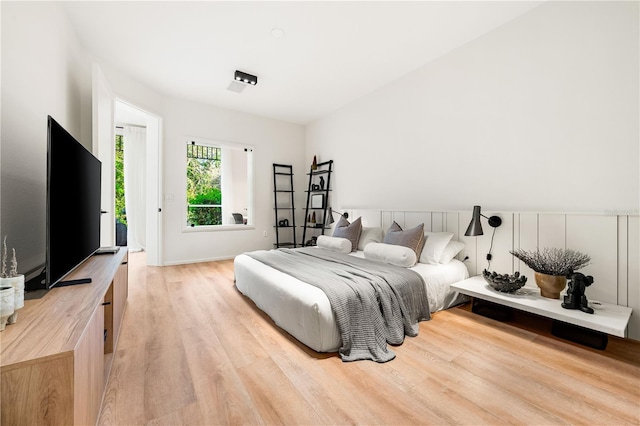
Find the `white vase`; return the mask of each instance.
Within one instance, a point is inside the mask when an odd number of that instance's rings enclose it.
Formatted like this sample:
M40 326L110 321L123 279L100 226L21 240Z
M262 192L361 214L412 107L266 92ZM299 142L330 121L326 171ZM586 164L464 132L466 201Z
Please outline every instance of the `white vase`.
M17 320L18 310L24 307L24 292L25 282L24 275L20 274L13 277L1 278L1 287L9 286L13 287L15 292L14 303L14 313L10 316L8 320L8 324L14 324Z
M9 286L0 287L0 331L4 330L8 319L14 312L15 308L14 307L15 291L13 287Z

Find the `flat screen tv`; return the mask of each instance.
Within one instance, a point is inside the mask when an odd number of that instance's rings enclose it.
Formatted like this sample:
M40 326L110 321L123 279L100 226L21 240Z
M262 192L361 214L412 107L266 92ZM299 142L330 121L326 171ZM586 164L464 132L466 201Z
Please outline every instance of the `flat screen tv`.
M49 289L55 285L62 285L76 283L62 281L66 276L100 247L101 191L101 162L50 116L48 121L47 187L46 198L46 270L45 288Z

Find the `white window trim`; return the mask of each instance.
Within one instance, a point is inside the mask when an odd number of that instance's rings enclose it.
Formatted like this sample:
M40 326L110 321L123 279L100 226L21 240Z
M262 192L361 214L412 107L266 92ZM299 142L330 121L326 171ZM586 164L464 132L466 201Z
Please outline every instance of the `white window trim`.
M213 139L198 137L184 136L185 146L194 142L199 145L213 146L214 147L250 151L254 154L248 157L247 162L247 183L248 189L247 224L206 225L196 226L188 226L187 223L188 216L186 207L187 203L187 195L186 191L187 185L187 162L186 149L183 153L182 167L181 206L181 233L204 232L237 231L246 230L255 230L254 220L255 192L255 180L254 165L255 147L251 145Z

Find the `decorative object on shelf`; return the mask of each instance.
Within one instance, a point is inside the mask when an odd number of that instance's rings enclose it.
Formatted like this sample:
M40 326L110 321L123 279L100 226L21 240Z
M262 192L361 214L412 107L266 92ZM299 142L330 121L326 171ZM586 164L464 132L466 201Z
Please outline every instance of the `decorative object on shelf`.
M307 219L307 223L311 223L311 214L309 214Z
M311 223L315 225L316 223L316 213L314 212L312 212Z
M324 208L324 194L314 194L312 195L311 196L311 208L318 209L320 209Z
M311 189L313 191L318 191L322 188L319 187L321 186L317 184L312 184Z
M10 274L10 276L2 279L2 287L9 285L14 288L14 313L8 318L8 324L15 324L18 318L18 311L24 307L24 297L25 279L24 275L17 273L17 264L15 254L15 249L13 249L12 268Z
M564 289L566 285L566 277L563 276L544 274L536 272L535 271L534 276L536 284L540 289L541 296L548 298L556 299L560 299L560 294Z
M7 247L6 243L7 237L6 235L3 240L2 252L1 254L2 260L2 264L0 272L0 278L3 278L7 276Z
M585 276L584 274L576 272L568 276L569 280L567 293L564 297L564 302L560 305L566 309L578 309L589 314L593 314L594 310L588 306L588 301L586 295L585 296L586 287L590 286L594 281L592 276Z
M288 219L283 219L278 222L278 226L283 227L287 227L289 226L289 222Z
M528 278L516 271L513 275L505 274L498 274L495 272L489 272L486 268L482 274L484 278L492 288L500 292L512 293L524 286Z
M8 321L9 317L14 314L15 308L15 291L13 287L9 286L0 287L0 331L4 330Z
M323 190L324 188L325 182L324 177L320 176L319 183L319 189Z
M3 240L2 253L2 267L0 273L0 287L10 287L14 289L13 312L8 319L8 324L14 324L17 320L17 310L24 308L24 294L25 280L24 275L18 273L18 267L15 248L12 248L12 253L11 266L8 273L6 265L8 251L6 243L7 237L5 236Z
M317 238L318 237L314 236L310 238L312 239L306 241L304 245L307 246L316 246L317 244Z
M520 249L510 251L511 254L522 261L535 272L535 280L540 290L543 297L558 299L560 298L560 293L566 286L566 277L572 274L577 270L589 264L591 260L590 256L571 249L545 248L532 251Z
M311 169L312 171L316 171L318 168L317 158L314 154L313 160L311 165Z

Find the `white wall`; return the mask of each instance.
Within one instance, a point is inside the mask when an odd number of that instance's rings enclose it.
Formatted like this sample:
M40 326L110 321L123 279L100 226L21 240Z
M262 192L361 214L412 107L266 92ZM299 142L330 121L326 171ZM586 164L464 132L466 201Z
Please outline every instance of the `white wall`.
M162 153L162 184L164 196L162 208L162 264L173 264L215 259L230 258L242 252L262 248L271 248L275 240L272 227L275 221L273 211L272 162L282 162L294 165L295 172L302 176L308 166L303 160L304 150L304 130L301 126L165 96L153 90L108 64L100 63L101 68L112 87L117 97L159 116L163 122ZM186 178L184 145L186 136L251 145L255 146L255 228L237 231L184 232L183 210L186 205ZM305 183L301 180L296 188L300 200L295 200L299 207L304 203L303 194ZM263 231L267 231L267 238L263 237Z
M91 149L91 63L101 61L82 50L63 11L55 3L39 2L1 2L2 41L2 83L1 208L0 235L9 234L8 245L17 249L20 273L43 265L45 256L46 118L49 113L86 146ZM304 132L301 126L167 98L107 64L100 63L102 69L117 97L164 118L163 157L165 191L181 195L184 170L184 152L177 153L178 147L183 147L184 135L197 135L208 138L249 144L256 146L256 229L231 232L182 233L181 209L184 203L178 198L167 204L163 214L163 229L166 234L163 243L163 261L170 263L190 262L202 259L229 258L245 250L271 247L274 241L272 199L272 162L292 163L303 174ZM301 194L304 189L302 180L298 189ZM267 239L261 235L267 230Z
M164 99L163 95L150 88L132 77L122 72L116 67L111 64L104 63L99 57L91 57L92 61L98 64L108 82L118 98L123 101L147 112L160 116L162 116Z
M105 64L101 65L117 96L164 118L163 190L176 196L164 205L164 260L169 263L226 257L273 243L272 162L295 164L298 212L304 207L305 172L313 155L336 161L331 204L339 210L341 206L415 210L470 210L472 205L481 204L485 210L544 211L637 211L639 202L638 141L638 3L550 2L399 80L307 127L305 155L304 130L299 126L164 97ZM56 3L2 2L2 60L1 235L9 234L9 244L17 249L22 272L44 262L44 220L46 152L46 114L50 114L88 147L91 135L90 64ZM256 145L256 226L253 231L182 233L182 153L175 156L186 135Z
M308 126L306 132L308 158L314 154L335 160L334 207L400 210L471 210L473 205L481 205L487 210L589 212L616 211L621 214L637 214L639 205L639 41L638 2L547 2L520 17L367 96Z
M304 131L302 126L296 125L196 103L167 98L164 105L165 142L164 149L164 185L165 199L163 212L164 263L169 264L228 258L245 251L273 248L274 238L273 187L272 166L274 162L294 165L294 174L303 175L307 167L304 158ZM188 137L193 137L254 146L255 171L255 199L254 226L231 231L200 231L184 230L184 211L186 207L186 196L185 143ZM303 194L304 182L300 179L296 188L298 194ZM303 198L299 195L298 206L302 206ZM262 237L266 230L268 237Z
M90 96L90 72L83 53L65 15L55 3L9 2L1 2L2 61L1 80L2 91L1 168L0 177L1 193L0 236L8 235L7 245L16 249L19 272L23 273L44 264L45 258L46 162L47 148L47 115L51 115L57 121L87 148L91 150L91 115L82 110ZM70 213L70 226L74 219Z
M270 248L275 240L273 233L272 162L283 162L294 165L294 169L301 174L307 167L303 165L304 145L304 131L301 126L165 96L156 92L110 65L101 63L102 68L117 97L161 117L163 122L162 155L163 168L162 183L164 198L162 208L162 264L183 263L214 259L231 258L242 252L260 248ZM184 145L187 136L251 145L255 146L255 190L255 228L238 231L184 232L183 210L185 206L186 178ZM302 194L304 182L300 182L298 193ZM263 231L267 231L267 238L263 237Z

